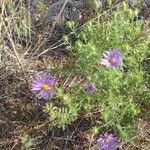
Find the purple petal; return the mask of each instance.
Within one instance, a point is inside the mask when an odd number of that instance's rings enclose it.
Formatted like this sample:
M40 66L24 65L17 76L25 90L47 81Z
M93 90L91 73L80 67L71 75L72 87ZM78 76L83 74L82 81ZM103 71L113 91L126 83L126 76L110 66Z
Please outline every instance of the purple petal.
M50 89L45 92L48 92L49 94L53 94L55 92L54 89Z
M109 61L107 60L109 59L102 59L101 62L101 64L106 65L110 65Z
M39 82L31 84L31 90L35 91L33 90L37 91L35 90L41 90L42 84L41 82Z
M55 84L55 80L53 79L46 79L45 82L46 83L50 86L53 86Z
M49 93L45 91L41 90L39 94L40 97L46 99L50 98L49 97Z
M37 91L41 90L41 87L32 87L31 90L33 91Z
M106 66L107 68L111 68L112 67L108 60L107 59L103 59L102 61L101 59L101 64Z
M103 53L104 58L109 59L110 58L110 54L111 54L108 50L108 52Z
M90 84L86 84L88 85L84 86L84 90L89 93L93 93L95 90L95 89L94 85Z
M105 134L103 135L101 134L99 139L97 141L97 146L99 150L115 150L116 148L117 143L118 141L117 137L113 136L115 135L109 134L111 135Z
M150 122L149 123L148 121L147 126L150 127Z

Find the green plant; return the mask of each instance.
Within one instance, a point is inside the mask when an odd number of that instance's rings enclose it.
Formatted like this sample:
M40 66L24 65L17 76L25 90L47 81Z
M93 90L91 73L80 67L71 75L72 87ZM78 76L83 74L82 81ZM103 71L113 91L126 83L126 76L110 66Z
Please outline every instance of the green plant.
M56 95L54 97L54 101L47 103L46 104L44 107L44 113L45 111L48 115L48 119L50 127L59 126L57 127L62 127L64 130L67 123L68 124L75 120L77 117L78 109L78 105L69 94L65 94L63 90L59 88L57 88L56 91ZM56 103L59 103L59 105L56 105Z
M35 139L31 138L27 135L26 135L22 137L21 136L21 141L22 147L21 145L21 150L30 150L35 149L33 147L35 144Z
M144 25L142 20L138 20L134 21L134 13L126 7L121 3L119 7L115 10L108 13L110 14L101 14L98 19L92 20L87 23L83 27L81 32L75 34L78 40L73 44L69 44L72 45L71 55L77 59L73 69L73 76L79 76L85 80L81 84L75 83L70 86L70 94L71 98L67 105L68 110L72 110L73 105L73 111L69 112L62 113L58 108L53 110L52 105L47 104L45 108L45 112L47 112L51 118L54 110L55 114L55 118L56 124L59 124L59 126L63 126L68 123L68 118L71 122L73 119L71 116L77 116L78 112L84 111L85 115L91 117L91 113L94 108L99 109L99 118L97 121L97 126L105 127L118 133L123 140L126 140L133 135L134 131L133 128L133 124L136 120L137 116L139 116L141 111L141 101L145 101L150 97L145 93L149 93L150 89L146 86L147 80L145 77L145 71L142 62L147 58L149 50L149 38L148 33L144 31L148 26ZM114 49L118 49L119 52L122 53L122 61L121 66L117 69L109 69L105 67L100 64L100 60L105 52ZM95 92L91 93L86 92L83 87L88 83L92 83L95 87ZM56 93L56 97L61 98L60 94ZM67 42L69 41L67 36ZM70 120L69 115L71 118Z

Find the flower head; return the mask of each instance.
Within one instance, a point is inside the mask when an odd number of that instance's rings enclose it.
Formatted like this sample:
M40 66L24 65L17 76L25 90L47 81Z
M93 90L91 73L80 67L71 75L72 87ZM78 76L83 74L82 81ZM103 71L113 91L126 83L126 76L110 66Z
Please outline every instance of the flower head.
M112 134L108 135L109 134L103 134L105 135L101 134L99 139L97 141L97 146L99 150L115 150L116 148L117 143L118 141L117 137Z
M54 93L54 91L53 87L55 83L55 82L54 78L50 75L49 74L45 74L40 76L35 77L35 78L32 83L31 86L31 90L33 91L37 91L39 92L39 96L45 98L43 99L48 99L49 95Z
M88 84L84 86L84 90L89 93L93 93L95 90L95 89L94 85L90 84Z
M150 122L148 122L147 125L147 127L150 127Z
M32 16L35 22L36 20L36 22L39 21L41 16L40 13L34 12L33 11Z
M116 49L115 49L111 51L107 51L103 54L104 58L100 60L102 61L100 62L101 64L107 66L105 67L110 68L117 69L121 63L121 53Z

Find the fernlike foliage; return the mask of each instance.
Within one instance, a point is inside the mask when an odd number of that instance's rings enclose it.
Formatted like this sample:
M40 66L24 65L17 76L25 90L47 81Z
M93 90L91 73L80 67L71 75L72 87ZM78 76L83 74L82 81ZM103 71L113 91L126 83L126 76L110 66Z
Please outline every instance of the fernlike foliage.
M53 97L61 99L63 107L67 108L67 111L59 111L63 108L55 107L47 103L44 110L49 114L50 121L57 125L65 127L65 125L77 118L79 112L84 112L85 116L92 117L92 110L98 110L99 114L96 126L100 129L104 128L109 129L120 135L121 138L125 140L132 136L133 130L132 126L141 112L141 102L148 104L150 99L149 90L147 86L148 82L148 76L143 62L147 59L149 48L149 40L147 36L145 24L142 20L133 20L137 13L130 10L121 4L117 9L107 14L104 14L94 20L90 21L83 27L81 32L75 35L78 40L72 46L71 53L76 60L73 70L74 76L77 75L84 78L84 83L80 84L76 83L70 86L70 93L66 95L66 93L59 89L56 90L56 95ZM99 62L102 59L105 52L116 48L122 55L122 61L119 67L115 69L111 68L107 68ZM94 87L94 92L87 92L83 86L88 84L93 85ZM68 37L65 36L65 41L69 41ZM74 30L72 26L71 27L74 33Z

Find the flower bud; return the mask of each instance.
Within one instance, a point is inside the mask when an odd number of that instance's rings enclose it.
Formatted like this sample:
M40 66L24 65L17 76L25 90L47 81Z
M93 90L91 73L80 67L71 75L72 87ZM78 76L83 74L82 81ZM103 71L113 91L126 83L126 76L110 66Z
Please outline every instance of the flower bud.
M66 24L67 27L71 29L73 29L75 26L75 22L73 21L68 21Z
M94 135L95 135L99 133L99 129L97 127L93 127L92 132Z
M137 16L139 12L137 8L134 10L134 15Z
M68 103L70 100L70 95L69 94L65 94L62 98L64 102L64 103Z
M126 50L130 49L129 48L129 44L128 43L124 43L123 48Z
M82 45L82 42L79 40L78 41L77 40L75 44L80 50L83 46Z
M122 2L124 3L122 5L124 10L127 10L127 6L126 2Z
M133 16L133 12L130 8L127 12L127 15L130 20Z
M63 35L63 38L64 42L68 42L68 36L67 35Z

